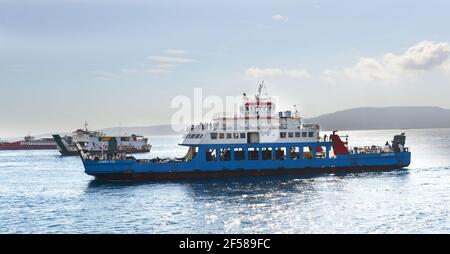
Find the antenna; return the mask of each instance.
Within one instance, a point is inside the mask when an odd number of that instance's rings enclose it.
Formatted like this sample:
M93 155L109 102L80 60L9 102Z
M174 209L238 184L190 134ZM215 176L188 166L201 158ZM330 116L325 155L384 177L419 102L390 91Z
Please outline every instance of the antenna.
M258 102L261 95L262 90L264 86L264 81L263 79L259 85L258 90L258 92L256 96L255 96L257 100Z

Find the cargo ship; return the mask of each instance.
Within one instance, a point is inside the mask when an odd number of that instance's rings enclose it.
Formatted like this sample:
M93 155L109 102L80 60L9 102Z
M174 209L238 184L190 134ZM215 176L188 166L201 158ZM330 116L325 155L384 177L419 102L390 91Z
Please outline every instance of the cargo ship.
M86 174L93 176L97 179L110 180L162 180L236 176L259 176L289 174L308 174L337 173L391 170L405 168L410 164L411 154L405 143L406 137L404 133L395 135L391 143L387 142L384 146L349 147L347 135L344 139L335 131L328 135L320 136L320 125L304 123L297 110L280 112L276 113L276 106L274 100L266 94L262 95L262 83L254 98L243 95L243 101L237 114L222 114L213 119L212 123L202 123L190 126L180 145L187 147L187 154L182 158L167 158L137 159L132 156L122 153L113 153L91 154L78 146Z
M54 134L53 138L56 142L58 151L64 156L75 156L79 154L76 144L80 144L83 149L91 153L113 152L126 153L145 153L150 151L151 146L148 142L148 138L134 134L130 135L123 135L115 136L107 135L101 132L89 130L87 127L87 123L85 123L85 129L78 129L70 135L66 135L62 137L58 134Z
M0 150L33 150L40 149L38 150L47 149L56 149L56 144L53 138L42 138L36 139L34 136L26 135L23 140L12 142L0 142Z

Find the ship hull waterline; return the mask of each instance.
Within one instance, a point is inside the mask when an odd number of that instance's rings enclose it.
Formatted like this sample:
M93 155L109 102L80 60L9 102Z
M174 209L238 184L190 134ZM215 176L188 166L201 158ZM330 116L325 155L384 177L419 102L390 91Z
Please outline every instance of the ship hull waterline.
M255 176L273 176L290 175L309 176L307 175L316 176L326 174L344 174L353 173L376 172L387 172L401 170L407 170L406 166L399 165L395 166L371 166L349 167L310 168L290 169L255 170L228 170L208 172L209 171L183 172L157 172L137 173L133 172L113 173L95 173L89 174L95 177L96 180L115 181L153 181L176 180L201 179L214 178L238 177Z
M402 152L400 153L392 153L388 156L379 154L365 155L344 155L337 158L319 159L284 160L280 161L245 161L239 162L235 161L199 162L172 162L162 163L140 162L133 160L84 161L85 173L98 179L109 180L130 180L134 181L155 180L167 180L228 177L245 176L295 175L335 174L344 173L375 172L382 172L403 169L409 166L410 162L410 152Z

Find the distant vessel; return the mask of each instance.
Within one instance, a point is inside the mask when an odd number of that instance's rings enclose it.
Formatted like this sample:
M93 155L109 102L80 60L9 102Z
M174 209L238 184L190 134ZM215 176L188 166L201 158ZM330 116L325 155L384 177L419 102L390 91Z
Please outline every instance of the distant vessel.
M41 149L39 150L46 149L56 149L56 144L53 138L42 138L36 139L34 136L26 135L23 140L12 142L0 142L0 150L30 150Z
M72 135L67 135L63 137L57 134L53 135L53 137L56 142L58 151L64 156L74 156L79 154L76 144L80 144L82 148L91 153L104 153L108 152L133 153L142 153L149 152L151 147L148 143L148 139L142 136L134 135L135 134L129 135L113 136L107 135L101 132L88 130L86 122L85 125L85 129L79 129L73 132Z
M319 135L319 126L315 124L309 124L303 123L298 112L287 111L275 113L275 104L272 98L262 94L263 84L261 84L255 99L247 97L245 93L239 113L227 114L222 114L213 119L213 123L203 123L189 128L181 144L189 148L185 158L163 159L157 158L144 160L118 153L91 154L78 145L86 173L99 179L116 180L150 180L183 179L207 177L242 176L288 174L307 174L376 171L399 169L410 165L410 153L405 145L406 137L404 133L395 136L391 144L388 143L384 146L348 147L348 138L344 142L335 130L329 137Z

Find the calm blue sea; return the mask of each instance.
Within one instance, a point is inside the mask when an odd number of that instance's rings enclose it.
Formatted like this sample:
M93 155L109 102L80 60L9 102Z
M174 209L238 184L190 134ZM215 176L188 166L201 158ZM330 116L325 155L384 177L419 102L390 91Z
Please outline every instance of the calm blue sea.
M345 176L325 175L312 178L304 178L296 176L245 178L148 183L102 183L85 174L79 157L60 157L57 151L0 151L0 233L450 233L450 129L434 129L430 130L397 130L341 132L350 134L350 145L382 145L394 135L404 131L407 135L407 144L412 152L412 163L408 170L385 173L350 174ZM149 137L153 146L151 154L143 154L138 157L184 156L185 149L176 147L180 137L176 136Z

